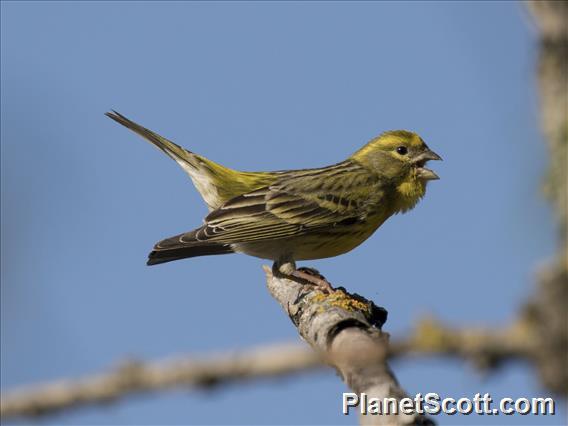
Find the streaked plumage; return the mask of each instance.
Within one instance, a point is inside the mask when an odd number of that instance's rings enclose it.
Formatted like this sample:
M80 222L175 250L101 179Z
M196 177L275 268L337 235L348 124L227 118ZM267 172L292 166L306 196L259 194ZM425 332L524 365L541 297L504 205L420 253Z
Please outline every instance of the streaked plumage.
M115 112L106 115L142 136L171 157L188 173L210 210L200 228L158 242L149 256L148 264L152 265L195 256L240 252L274 261L279 265L288 265L288 272L295 270L294 261L332 257L349 251L363 242L391 215L412 209L425 193L427 180L438 179L435 173L423 167L427 161L441 158L432 152L417 134L403 130L387 132L371 141L345 161L323 168L269 172L242 172L229 169L183 148Z

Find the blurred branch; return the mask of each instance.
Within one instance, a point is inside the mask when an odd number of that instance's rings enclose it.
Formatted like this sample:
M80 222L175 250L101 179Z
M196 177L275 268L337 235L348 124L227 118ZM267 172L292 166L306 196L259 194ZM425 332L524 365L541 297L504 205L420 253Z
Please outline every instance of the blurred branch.
M132 360L124 362L117 368L106 372L75 379L61 380L50 384L34 385L11 391L3 391L0 406L1 419L20 416L40 416L87 405L111 403L133 395L179 388L211 388L235 382L290 375L322 367L322 361L313 350L304 345L292 344L278 344L240 352L206 355L198 358L191 356L152 362L145 362ZM477 367L485 370L494 368L511 359L535 360L542 346L535 344L533 322L518 322L502 330L491 330L466 328L460 329L449 327L431 318L426 318L419 322L415 329L408 338L390 342L388 355L390 359L423 356L445 356L468 360ZM327 303L340 303L342 299L327 300ZM344 298L343 303L350 303Z
M568 311L568 251L567 247L568 231L567 219L568 205L568 17L568 1L544 1L527 1L527 7L531 12L539 31L539 62L537 74L540 94L542 128L549 148L549 169L542 189L550 201L558 223L558 237L559 245L556 258L540 269L537 279L537 288L535 294L525 307L523 316L533 324L537 344L541 347L535 358L535 363L542 383L554 392L568 394L568 320L566 316Z
M559 223L559 236L562 244L565 248L568 235L567 220L568 186L567 172L568 156L568 1L529 1L527 5L533 16L539 31L539 50L538 81L540 92L541 114L542 127L549 147L550 159L549 169L545 182L543 190L551 202Z
M200 359L186 357L150 363L131 360L124 362L117 368L111 371L78 379L61 380L50 384L34 386L8 392L2 392L0 407L0 415L2 419L19 416L38 416L52 413L62 410L90 404L109 403L130 395L173 388L194 387L208 388L223 383L269 377L275 377L317 367L321 364L315 353L307 348L294 344L261 347L243 352L206 356Z

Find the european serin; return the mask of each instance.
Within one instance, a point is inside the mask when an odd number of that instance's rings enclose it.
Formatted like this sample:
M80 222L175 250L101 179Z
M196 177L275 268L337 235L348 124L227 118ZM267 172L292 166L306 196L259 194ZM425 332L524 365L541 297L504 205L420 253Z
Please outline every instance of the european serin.
M147 265L153 265L196 256L241 253L275 261L274 269L282 274L299 278L329 289L329 283L321 277L296 269L295 261L333 257L347 252L358 246L392 215L412 209L425 194L427 182L438 178L437 174L423 166L429 160L441 160L416 133L404 130L388 131L375 138L347 159L334 165L322 168L268 172L242 172L227 168L181 147L115 112L108 112L107 116L137 133L156 146L173 159L186 171L211 211L200 228L159 241L149 255Z

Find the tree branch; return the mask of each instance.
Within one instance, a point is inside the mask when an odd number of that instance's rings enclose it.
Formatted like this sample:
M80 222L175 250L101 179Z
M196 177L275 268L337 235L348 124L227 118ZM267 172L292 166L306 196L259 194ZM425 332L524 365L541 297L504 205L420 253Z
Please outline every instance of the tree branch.
M204 355L199 358L187 355L180 358L149 362L130 360L109 371L80 378L62 380L52 383L28 386L10 391L3 391L0 406L0 416L3 420L8 418L41 416L93 404L108 404L133 395L179 388L210 388L236 382L296 374L322 367L322 361L315 351L304 345L290 343L266 346L238 352ZM512 359L522 359L535 362L543 357L534 352L544 350L550 345L539 345L534 337L533 322L517 322L501 330L474 329L470 328L457 329L448 326L432 318L426 318L418 322L413 332L404 339L394 339L389 346L389 359L423 356L445 356L468 360L476 367L486 370L491 370Z
M525 316L534 324L536 340L541 349L534 360L542 383L548 388L564 395L568 394L568 322L566 318L568 306L568 110L568 1L547 1L539 0L526 3L539 30L539 60L537 77L540 91L541 115L542 127L549 150L549 163L547 175L544 180L543 191L549 200L557 219L558 239L559 244L556 257L539 269L536 292L524 309Z
M321 366L321 361L314 352L305 347L294 344L261 347L243 352L209 356L198 359L187 357L148 363L132 360L124 362L117 368L109 372L89 376L79 379L63 380L49 384L29 387L3 393L0 405L0 415L2 419L19 416L39 416L90 404L108 403L133 394L179 387L210 387L222 383L266 377L275 377Z
M408 396L399 384L387 363L389 335L380 330L387 317L387 312L370 301L341 289L327 295L312 285L306 285L280 277L265 266L268 289L294 323L303 339L313 347L330 365L334 366L346 384L358 395L365 393L369 398L376 398L381 401L392 398L398 401ZM383 425L434 424L430 419L419 413L400 413L387 415L363 415L360 422L364 425Z

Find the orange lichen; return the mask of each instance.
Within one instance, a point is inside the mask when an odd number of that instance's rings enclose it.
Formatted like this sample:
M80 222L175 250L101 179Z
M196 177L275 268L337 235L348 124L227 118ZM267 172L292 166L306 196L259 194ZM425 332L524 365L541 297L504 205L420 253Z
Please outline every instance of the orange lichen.
M361 311L365 312L369 310L368 304L353 298L342 290L336 290L332 293L328 294L318 291L311 298L314 303L323 303L331 307L337 307L344 310L352 312L353 311ZM319 309L323 313L323 307Z

